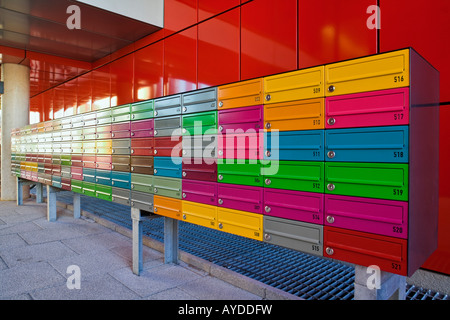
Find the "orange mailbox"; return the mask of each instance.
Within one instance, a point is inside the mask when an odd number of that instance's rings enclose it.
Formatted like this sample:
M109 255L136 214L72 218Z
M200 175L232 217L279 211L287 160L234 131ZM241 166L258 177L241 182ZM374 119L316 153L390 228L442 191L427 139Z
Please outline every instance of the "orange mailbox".
M241 107L259 105L263 105L263 78L258 78L250 80L233 83L226 85L218 87L218 110Z
M182 200L161 196L155 195L154 198L154 213L163 216L179 220L181 220L182 204Z

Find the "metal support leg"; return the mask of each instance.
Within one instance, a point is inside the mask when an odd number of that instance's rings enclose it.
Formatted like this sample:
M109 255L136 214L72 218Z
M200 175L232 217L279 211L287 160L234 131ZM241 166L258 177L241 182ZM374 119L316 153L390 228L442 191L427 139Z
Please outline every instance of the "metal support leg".
M36 189L36 203L43 203L43 187L42 183L36 183L35 187Z
M132 228L132 264L133 274L139 275L143 268L143 258L142 260L143 252L143 243L142 241L143 229L141 217L141 210L137 208L131 208Z
M74 219L79 219L81 216L81 195L78 193L73 192L73 209Z
M49 185L47 185L47 220L51 222L52 222L56 221L57 215L57 205L56 196L57 190L53 187Z
M16 177L16 196L17 206L19 206L23 204L23 181L20 177Z
M178 225L178 220L172 219L173 218L164 217L164 253L165 263L174 263L178 264L178 248L179 244Z
M354 300L406 300L406 277L379 270L376 266L366 267L356 265L355 268L355 281Z

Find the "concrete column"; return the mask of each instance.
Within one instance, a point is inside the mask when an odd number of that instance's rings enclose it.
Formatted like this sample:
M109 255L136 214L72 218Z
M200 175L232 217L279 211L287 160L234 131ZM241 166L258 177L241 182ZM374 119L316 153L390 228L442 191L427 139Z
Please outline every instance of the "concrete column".
M405 300L406 296L406 277L379 270L380 269L376 266L367 267L356 265L355 266L354 300Z
M1 112L2 112L1 123L1 200L16 200L16 178L11 175L11 130L15 128L22 127L29 124L29 110L30 88L30 68L26 66L10 63L4 63L1 68L1 78L4 83L4 94L2 95ZM25 191L25 198L30 193Z

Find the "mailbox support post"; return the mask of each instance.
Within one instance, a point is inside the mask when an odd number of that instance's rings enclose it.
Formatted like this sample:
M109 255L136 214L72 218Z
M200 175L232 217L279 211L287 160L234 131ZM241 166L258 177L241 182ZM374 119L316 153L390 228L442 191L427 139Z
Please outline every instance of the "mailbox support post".
M58 189L53 187L49 185L47 185L47 221L52 222L56 221L57 217L57 205L56 194L58 191Z
M178 248L179 244L178 225L178 220L167 217L164 217L164 253L165 263L173 263L178 264Z
M355 272L354 295L354 300L406 300L406 277L379 270L376 266L370 267L355 265Z
M16 177L16 202L18 206L22 205L23 203L23 186L28 185L38 184L37 182L25 180L19 177Z
M142 240L143 230L141 215L141 210L137 208L131 207L132 229L132 270L135 275L139 275L143 268L143 258L142 260L143 252L143 244Z
M79 193L73 192L73 209L74 219L79 219L81 216L81 196Z

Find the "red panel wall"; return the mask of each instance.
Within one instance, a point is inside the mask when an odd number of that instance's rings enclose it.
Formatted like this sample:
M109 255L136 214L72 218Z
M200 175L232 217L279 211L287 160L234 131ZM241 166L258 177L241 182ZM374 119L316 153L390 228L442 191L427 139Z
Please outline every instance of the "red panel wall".
M164 70L163 66L164 48L164 41L159 41L139 50L134 53L134 100L137 101L152 99L163 95L163 80Z
M111 107L123 105L134 101L133 97L134 93L134 72L133 74L134 67L134 58L132 54L129 54L112 62L110 65L110 73L111 101Z

